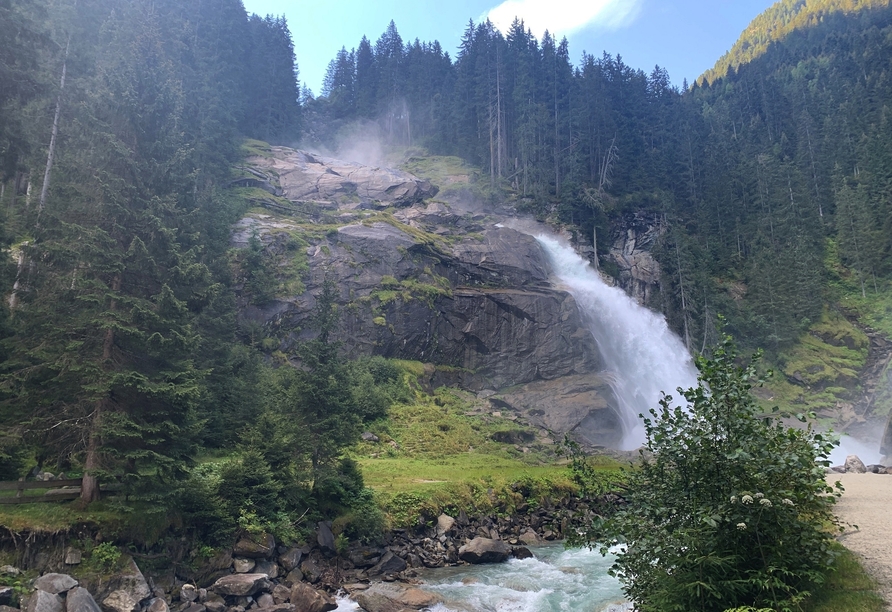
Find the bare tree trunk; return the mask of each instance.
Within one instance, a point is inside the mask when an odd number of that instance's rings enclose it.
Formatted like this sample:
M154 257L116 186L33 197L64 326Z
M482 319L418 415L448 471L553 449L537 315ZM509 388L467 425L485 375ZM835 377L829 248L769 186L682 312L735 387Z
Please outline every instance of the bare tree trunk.
M100 492L95 470L100 467L99 454L101 443L101 426L104 413L110 408L110 398L106 396L97 402L91 422L81 487L80 503L85 505L100 499ZM113 327L106 330L103 342L102 357L103 367L106 367L112 356L115 338L115 333ZM122 278L119 272L113 279L111 288L114 293L118 292L121 287ZM108 306L110 311L116 310L117 301L113 298Z
M597 233L596 224L593 224L593 252L592 263L595 270L599 272L599 261L597 245Z
M54 116L44 178L39 199L36 227L40 228L40 218L45 206L54 158L57 140L63 95L65 86L67 70L67 59L69 54L71 35L69 34L64 57L60 82L60 86Z

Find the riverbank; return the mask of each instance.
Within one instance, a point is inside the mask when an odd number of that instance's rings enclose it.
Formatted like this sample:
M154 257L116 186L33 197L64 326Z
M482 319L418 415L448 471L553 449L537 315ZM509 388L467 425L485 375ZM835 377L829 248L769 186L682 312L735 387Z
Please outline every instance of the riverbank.
M866 572L876 580L878 591L886 603L886 610L892 610L892 513L888 512L892 504L892 478L885 474L876 474L834 473L827 476L828 483L841 482L845 490L836 505L836 514L845 524L846 529L839 539L841 543L858 556Z

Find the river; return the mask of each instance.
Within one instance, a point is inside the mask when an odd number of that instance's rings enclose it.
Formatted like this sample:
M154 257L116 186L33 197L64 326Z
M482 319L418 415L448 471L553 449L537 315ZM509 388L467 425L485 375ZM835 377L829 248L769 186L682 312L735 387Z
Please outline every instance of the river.
M459 566L424 571L420 576L424 583L420 588L441 594L448 603L431 608L431 612L619 612L632 609L625 602L619 581L606 572L614 560L611 554L605 558L599 552L581 548L566 550L560 542L532 548L536 558L521 560L514 559L501 564ZM337 612L349 612L361 610L355 603L346 598L340 598Z

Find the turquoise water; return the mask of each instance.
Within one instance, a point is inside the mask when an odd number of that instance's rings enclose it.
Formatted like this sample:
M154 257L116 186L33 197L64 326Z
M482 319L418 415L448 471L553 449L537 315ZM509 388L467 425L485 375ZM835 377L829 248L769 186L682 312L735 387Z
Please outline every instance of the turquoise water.
M425 571L419 576L426 583L420 588L438 593L445 598L447 604L435 606L431 612L618 612L631 609L625 602L619 582L606 572L613 561L612 556L602 557L598 552L585 549L564 549L560 543L532 548L536 558L510 561L502 564L452 567ZM346 612L359 609L347 599L340 600L339 612Z

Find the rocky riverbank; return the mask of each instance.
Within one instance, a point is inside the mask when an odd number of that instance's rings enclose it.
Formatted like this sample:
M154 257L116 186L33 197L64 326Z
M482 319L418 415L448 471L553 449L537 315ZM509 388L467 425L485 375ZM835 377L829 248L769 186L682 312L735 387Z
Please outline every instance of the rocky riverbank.
M199 564L159 565L157 557L142 570L134 558L124 557L114 572L100 578L82 571L79 551L67 545L65 555L19 555L20 567L0 567L0 576L18 588L0 588L0 612L12 612L14 604L30 612L243 612L250 610L277 612L318 612L335 609L334 594L344 588L368 612L396 609L418 610L436 603L436 596L417 588L419 569L463 564L501 562L512 556L522 558L533 555L527 547L561 538L571 530L623 500L610 494L594 500L571 498L524 505L512 516L468 516L465 512L420 520L415 530L397 529L385 535L380 545L353 543L341 547L327 522L319 522L309 542L279 543L269 534L242 535L231 549L220 550ZM43 566L28 566L28 559L42 559ZM26 571L40 573L36 579L24 580Z

